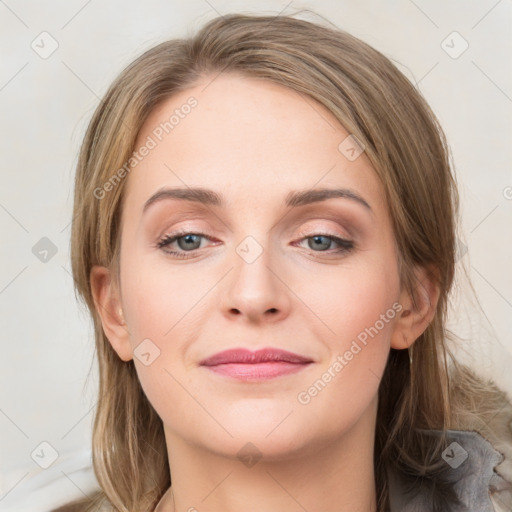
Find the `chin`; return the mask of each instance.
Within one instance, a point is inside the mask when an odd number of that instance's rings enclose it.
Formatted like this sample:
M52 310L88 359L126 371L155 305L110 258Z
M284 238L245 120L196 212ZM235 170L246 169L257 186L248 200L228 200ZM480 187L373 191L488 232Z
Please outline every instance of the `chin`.
M214 441L210 436L207 440L209 448L218 455L237 460L249 467L256 462L266 462L290 460L299 458L305 455L310 448L308 439L295 432L285 429L278 434L275 432L267 436L269 431L256 428L252 426L238 432L233 438L226 436Z
M311 418L303 418L296 409L279 407L274 410L269 410L265 413L252 411L246 409L238 410L235 416L231 415L222 419L218 417L219 422L226 428L233 437L216 429L218 433L214 441L211 437L211 430L205 433L205 441L214 446L216 450L221 450L225 453L236 454L246 445L246 450L253 450L260 453L264 460L283 459L295 456L307 449L310 444L316 444L313 439L308 438L312 433Z

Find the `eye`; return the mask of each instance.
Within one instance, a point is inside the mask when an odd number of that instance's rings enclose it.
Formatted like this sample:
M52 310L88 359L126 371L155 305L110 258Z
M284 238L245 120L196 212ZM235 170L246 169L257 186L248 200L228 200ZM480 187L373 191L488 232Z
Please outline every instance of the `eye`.
M169 234L166 234L156 245L166 253L180 259L186 259L194 256L194 252L200 248L202 237L213 242L212 238L202 233L195 233L184 231L180 231ZM333 235L326 233L317 233L302 238L298 242L308 241L309 248L314 252L326 253L330 255L347 253L354 249L354 244L352 241ZM179 250L171 250L167 248L176 242ZM329 249L332 244L338 245L338 249Z
M302 238L299 242L307 240L308 242L308 247L314 251L312 252L325 252L332 254L348 253L354 248L354 244L352 241L333 235L325 233L318 233ZM339 249L328 250L333 243L339 246Z
M184 231L182 232L177 232L165 235L157 244L157 247L163 250L167 253L178 258L186 259L192 257L193 254L189 255L186 253L196 251L201 246L201 238L205 238L209 240L213 240L211 238L201 233L193 233ZM167 247L175 242L176 242L180 251L170 250L165 247Z

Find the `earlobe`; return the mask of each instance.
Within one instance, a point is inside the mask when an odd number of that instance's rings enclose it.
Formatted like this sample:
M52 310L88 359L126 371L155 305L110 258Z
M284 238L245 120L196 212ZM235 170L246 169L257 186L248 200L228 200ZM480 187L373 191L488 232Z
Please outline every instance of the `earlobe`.
M403 290L400 299L403 309L395 325L391 340L391 347L398 350L409 348L415 341L426 329L434 317L439 297L440 290L436 273L434 267L417 267L415 272L414 295L414 299L407 290Z
M128 361L132 359L133 355L130 340L129 332L126 326L117 290L113 282L109 269L103 266L95 266L91 269L90 276L91 288L97 313L101 320L105 335L116 352L123 361Z

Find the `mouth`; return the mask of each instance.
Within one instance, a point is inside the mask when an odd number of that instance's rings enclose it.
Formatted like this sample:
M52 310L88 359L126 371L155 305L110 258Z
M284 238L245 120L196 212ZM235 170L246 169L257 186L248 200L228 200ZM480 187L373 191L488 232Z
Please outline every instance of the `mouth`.
M314 362L312 359L290 352L278 349L267 348L252 352L246 349L233 349L221 352L210 357L200 362L200 365L215 373L240 380L249 381L266 380L298 372L304 369Z

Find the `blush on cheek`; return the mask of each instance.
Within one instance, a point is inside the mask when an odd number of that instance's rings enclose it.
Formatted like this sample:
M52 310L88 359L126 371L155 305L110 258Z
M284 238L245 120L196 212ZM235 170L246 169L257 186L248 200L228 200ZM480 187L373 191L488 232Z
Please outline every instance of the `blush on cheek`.
M337 381L341 392L357 393L358 386L373 383L378 387L389 354L391 337L397 316L397 304L383 294L375 299L373 303L369 300L348 304L339 316L336 326L337 332L342 333L332 345L332 358L327 372L336 376L332 380Z

